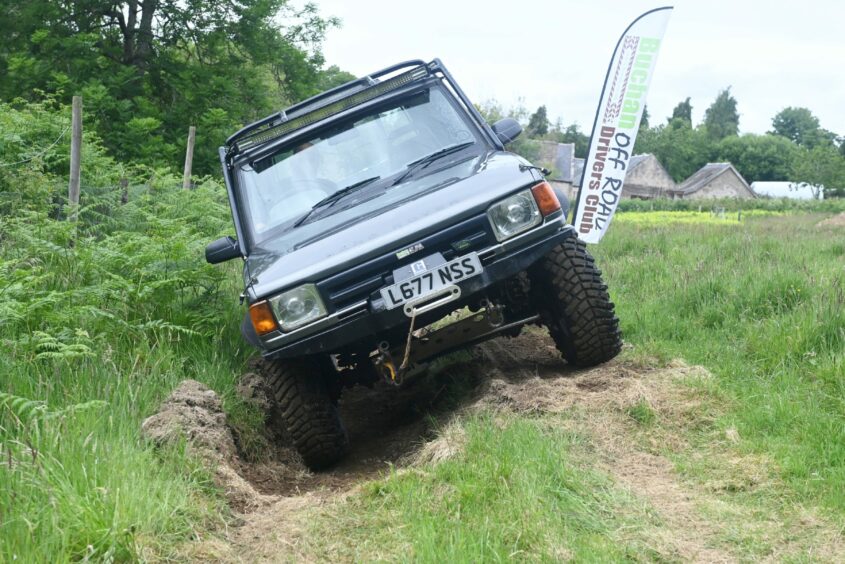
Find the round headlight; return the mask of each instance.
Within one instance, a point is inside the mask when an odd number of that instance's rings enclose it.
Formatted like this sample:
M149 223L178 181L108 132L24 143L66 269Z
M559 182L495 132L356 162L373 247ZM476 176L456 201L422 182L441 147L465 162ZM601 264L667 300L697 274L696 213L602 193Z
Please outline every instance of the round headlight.
M270 299L270 302L274 308L282 331L291 331L324 317L327 312L318 291L313 284L307 284L283 293Z
M488 218L498 241L502 241L523 232L540 223L542 218L535 200L530 191L526 190L513 195L498 202L488 209Z
M288 299L284 306L287 311L288 312L296 316L300 316L306 312L307 307L306 302L298 297L292 297Z
M506 218L511 224L519 224L525 222L529 219L530 211L520 203L509 204L507 209Z

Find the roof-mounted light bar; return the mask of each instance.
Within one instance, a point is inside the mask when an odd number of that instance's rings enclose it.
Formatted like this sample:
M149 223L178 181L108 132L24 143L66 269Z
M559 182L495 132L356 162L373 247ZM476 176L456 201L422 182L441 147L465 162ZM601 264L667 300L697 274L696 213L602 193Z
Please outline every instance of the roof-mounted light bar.
M429 68L422 64L411 70L380 82L376 82L371 79L367 81L371 86L365 87L354 94L346 96L342 92L323 100L309 108L304 103L288 109L287 113L281 112L252 131L247 130L241 134L235 134L227 142L235 153L269 141L322 120L425 77L430 76Z

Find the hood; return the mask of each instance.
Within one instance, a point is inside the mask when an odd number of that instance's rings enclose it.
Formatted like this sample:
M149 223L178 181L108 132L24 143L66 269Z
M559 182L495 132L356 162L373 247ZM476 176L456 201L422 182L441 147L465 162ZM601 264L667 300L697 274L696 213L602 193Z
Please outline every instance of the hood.
M315 282L367 260L410 245L424 236L453 224L467 217L481 213L491 204L512 192L542 180L533 169L521 170L519 164L528 164L523 158L508 152L490 151L476 158L455 164L419 179L419 183L436 176L443 178L435 183L443 185L420 196L377 210L375 214L305 240L291 250L274 249L272 241L254 249L246 264L247 288L251 301L304 283Z

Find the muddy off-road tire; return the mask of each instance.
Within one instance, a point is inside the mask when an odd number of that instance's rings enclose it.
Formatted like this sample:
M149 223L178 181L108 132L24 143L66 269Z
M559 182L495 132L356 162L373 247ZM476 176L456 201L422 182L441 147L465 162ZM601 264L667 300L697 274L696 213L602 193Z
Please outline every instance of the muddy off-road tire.
M302 359L263 361L262 373L275 398L288 436L308 467L315 470L323 469L335 463L345 455L348 447L348 437L331 394L328 372L332 367L322 366L318 359Z
M568 363L581 367L590 367L609 361L620 352L622 345L619 321L614 312L614 308L593 257L587 252L585 243L573 237L566 240L555 248L531 270L532 293L541 317L557 347Z

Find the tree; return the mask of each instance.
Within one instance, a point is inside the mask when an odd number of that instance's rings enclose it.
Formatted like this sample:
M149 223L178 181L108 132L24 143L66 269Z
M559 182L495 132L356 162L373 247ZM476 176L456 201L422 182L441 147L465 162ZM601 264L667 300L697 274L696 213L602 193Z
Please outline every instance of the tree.
M0 35L3 39L0 48L0 99L36 99L44 93L54 94L64 103L74 94L84 95L87 121L100 135L109 150L119 158L149 164L174 164L183 146L186 128L205 119L216 124L213 132L198 131L198 143L208 143L211 148L198 146L195 170L200 174L216 171L219 166L214 149L239 126L319 91L323 61L319 47L327 29L338 23L335 19L321 17L312 3L296 9L290 0L183 0L82 0L74 2L0 0ZM228 122L218 123L224 115Z
M646 129L648 129L649 125L649 119L650 117L647 106L646 104L643 109L642 117L640 122L639 131Z
M819 145L812 148L801 148L794 162L792 174L795 181L801 184L817 187L824 186L824 198L837 197L845 197L845 159L836 150L833 146Z
M491 125L506 117L511 117L524 125L528 116L528 112L520 100L517 105L506 110L495 100L489 100L481 104L476 106L484 119ZM524 133L507 146L508 150L520 155L531 161L536 161L540 156L540 150L541 146L540 141L531 138Z
M532 137L540 137L545 135L548 133L550 124L547 114L547 110L545 105L542 105L530 116L527 131L528 135Z
M341 70L337 65L332 65L320 73L318 88L321 91L325 91L348 82L356 79L356 76L346 71Z
M739 116L737 110L737 101L730 93L730 86L720 92L713 104L706 110L705 115L704 124L708 134L713 139L722 139L728 136L738 134L738 130Z
M666 122L671 122L676 119L684 120L692 128L692 120L691 116L692 112L692 107L690 101L690 97L687 97L684 101L680 102L673 110L672 115Z
M675 180L679 182L687 178L712 158L714 150L712 142L702 128L691 128L683 118L676 118L668 124L645 130L641 132L636 141L634 152L639 154L648 153L654 154Z
M809 109L801 107L787 107L778 113L772 120L773 129L772 133L787 138L799 145L810 148L820 145L832 145L836 135L821 128L818 119Z
M794 162L798 153L798 149L793 143L782 137L768 134L763 135L746 134L741 136L730 136L721 140L715 147L715 160L732 163L740 173L748 182L761 181L791 181Z
M589 136L581 131L577 123L573 123L563 129L558 131L555 136L556 140L561 143L570 143L574 144L574 156L578 158L585 158L589 149Z

